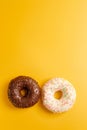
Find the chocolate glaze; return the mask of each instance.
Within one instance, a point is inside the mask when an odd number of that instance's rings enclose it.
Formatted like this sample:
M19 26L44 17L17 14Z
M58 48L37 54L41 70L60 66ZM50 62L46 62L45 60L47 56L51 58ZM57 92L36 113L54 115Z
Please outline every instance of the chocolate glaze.
M37 103L40 97L40 88L38 84L35 80L30 77L26 76L19 76L15 78L10 81L8 88L8 97L12 103L15 107L24 108L30 107ZM26 91L25 95L23 95L21 94L21 90L25 90Z

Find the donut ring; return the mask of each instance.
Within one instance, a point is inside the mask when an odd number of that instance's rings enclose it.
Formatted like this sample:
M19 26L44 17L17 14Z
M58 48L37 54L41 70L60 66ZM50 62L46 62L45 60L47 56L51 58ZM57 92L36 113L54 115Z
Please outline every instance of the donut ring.
M70 82L62 78L54 78L50 80L46 83L45 84L42 89L42 101L44 106L50 111L54 113L59 113L67 111L72 107L75 101L76 97L76 92L74 88ZM62 92L62 97L60 99L56 99L54 96L55 92L57 92L60 91Z
M27 76L19 76L15 78L10 81L8 88L8 98L9 98L11 102L15 107L24 108L30 107L37 103L40 97L40 88L37 82L33 79ZM25 91L25 95L22 95L21 91L23 90Z

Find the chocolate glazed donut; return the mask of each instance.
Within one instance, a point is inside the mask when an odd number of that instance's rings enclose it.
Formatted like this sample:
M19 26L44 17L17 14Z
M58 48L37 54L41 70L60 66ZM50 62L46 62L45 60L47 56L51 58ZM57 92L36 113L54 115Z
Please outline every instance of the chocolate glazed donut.
M30 77L26 76L19 76L15 78L10 81L8 88L8 98L9 98L11 102L15 107L24 108L30 107L37 103L40 97L40 88L38 84L35 80Z

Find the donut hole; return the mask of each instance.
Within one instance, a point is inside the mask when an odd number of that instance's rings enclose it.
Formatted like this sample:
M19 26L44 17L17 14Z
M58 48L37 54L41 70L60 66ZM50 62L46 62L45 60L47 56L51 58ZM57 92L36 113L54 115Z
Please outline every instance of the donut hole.
M20 92L21 96L25 97L28 93L28 91L29 91L27 87L23 87L23 90L22 88Z
M58 90L60 91L58 91L54 93L54 97L57 99L61 99L62 95L63 95L62 91Z

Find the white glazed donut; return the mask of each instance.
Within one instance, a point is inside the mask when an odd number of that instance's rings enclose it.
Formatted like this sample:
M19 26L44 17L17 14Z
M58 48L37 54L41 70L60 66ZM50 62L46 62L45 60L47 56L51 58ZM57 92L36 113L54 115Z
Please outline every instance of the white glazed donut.
M67 111L72 107L75 101L76 97L76 93L75 89L70 82L62 78L54 78L50 80L46 83L45 84L42 89L42 101L44 106L50 111L54 113L59 113ZM60 99L56 99L54 96L55 92L57 92L60 91L62 92L62 97Z

